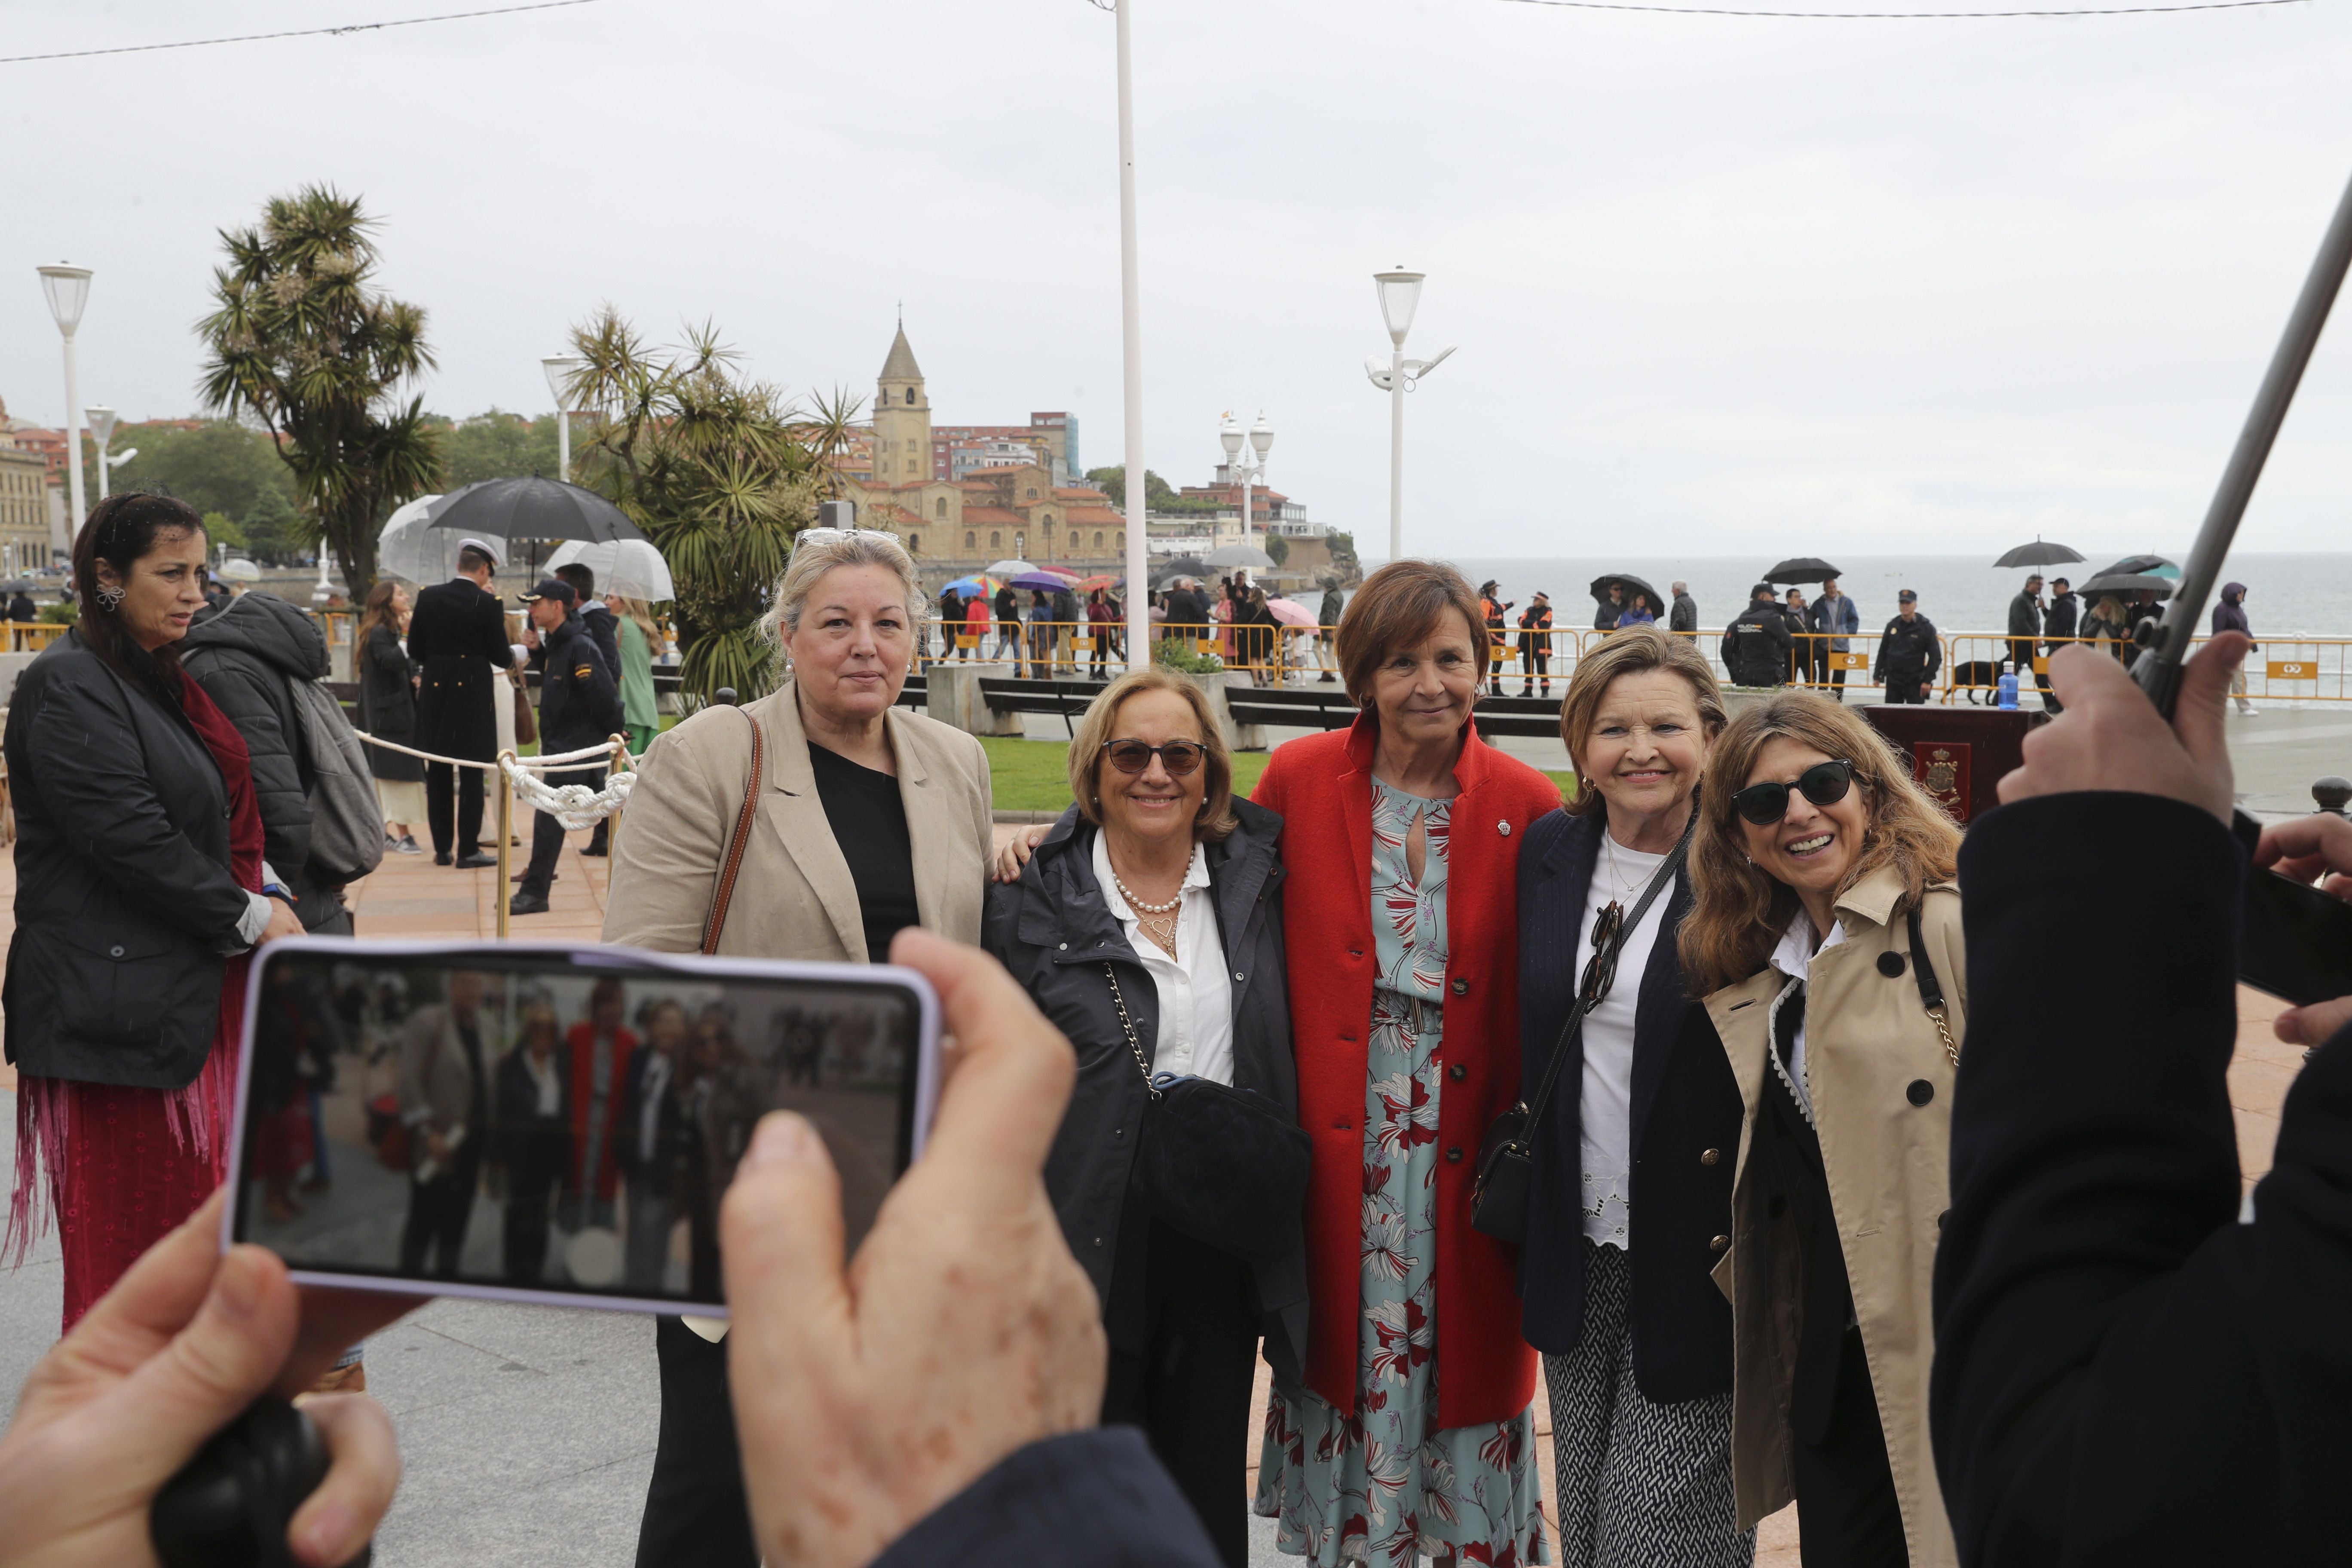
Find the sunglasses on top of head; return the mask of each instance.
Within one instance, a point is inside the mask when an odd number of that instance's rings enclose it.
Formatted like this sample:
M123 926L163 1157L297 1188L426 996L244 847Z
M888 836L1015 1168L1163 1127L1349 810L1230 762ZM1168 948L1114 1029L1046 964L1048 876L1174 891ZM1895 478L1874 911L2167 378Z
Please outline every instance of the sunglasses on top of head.
M1784 820L1791 790L1799 791L1813 805L1826 807L1844 798L1853 783L1854 764L1846 759L1821 763L1805 770L1793 783L1761 782L1736 792L1730 798L1735 809L1743 819L1759 826L1770 826Z
M1166 772L1173 777L1185 777L1199 769L1205 757L1205 748L1195 742L1179 740L1153 746L1139 739L1117 739L1105 743L1103 750L1113 766L1123 773L1139 774L1149 770L1153 757L1158 755Z

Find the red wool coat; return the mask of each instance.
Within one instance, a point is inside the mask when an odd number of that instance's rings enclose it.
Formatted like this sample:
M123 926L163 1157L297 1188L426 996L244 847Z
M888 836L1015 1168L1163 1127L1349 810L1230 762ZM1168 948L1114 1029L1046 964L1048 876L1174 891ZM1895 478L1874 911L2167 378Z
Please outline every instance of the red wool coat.
M1561 803L1559 789L1538 771L1486 745L1467 725L1449 837L1447 932L1433 1305L1441 1426L1448 1428L1507 1420L1528 1405L1538 1360L1520 1333L1515 1248L1473 1230L1468 1218L1478 1150L1489 1124L1517 1100L1519 1086L1516 871L1525 829ZM1309 1387L1343 1413L1355 1413L1360 1321L1361 1194L1368 1037L1376 963L1370 889L1371 773L1378 721L1368 713L1349 730L1290 742L1275 752L1252 798L1282 815L1286 944L1301 1122L1314 1142L1306 1223L1310 1323L1305 1373Z

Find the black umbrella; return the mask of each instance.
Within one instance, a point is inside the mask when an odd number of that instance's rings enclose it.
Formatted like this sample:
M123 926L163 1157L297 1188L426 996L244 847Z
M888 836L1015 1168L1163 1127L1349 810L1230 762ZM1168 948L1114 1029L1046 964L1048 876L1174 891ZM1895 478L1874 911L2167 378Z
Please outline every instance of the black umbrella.
M2155 554L2137 554L2125 557L2102 569L2096 575L2103 576L2116 574L2147 574L2177 581L2180 574L2180 567L2169 559Z
M1993 564L1995 569L2046 566L2076 563L2086 559L2081 553L2063 544L2037 540L2033 542L2015 547L2000 557Z
M2178 583L2166 578L2146 574L2120 573L2110 571L2097 574L2074 590L2087 600L2107 593L2134 594L2144 590L2154 592L2158 599L2168 598L2179 587Z
M479 481L446 495L431 506L431 529L446 529L508 541L579 540L600 542L646 537L613 502L587 489L533 476Z
M1816 583L1843 575L1837 567L1821 558L1801 557L1783 561L1762 574L1761 581L1773 584L1797 584Z
M1612 586L1621 586L1624 592L1624 604L1630 605L1635 592L1646 595L1653 614L1661 614L1667 606L1667 602L1646 580L1626 574L1612 574L1596 578L1591 585L1591 597L1598 603L1608 602Z
M1162 575L1184 575L1204 578L1210 574L1208 565L1199 558L1188 555L1174 559L1167 564Z

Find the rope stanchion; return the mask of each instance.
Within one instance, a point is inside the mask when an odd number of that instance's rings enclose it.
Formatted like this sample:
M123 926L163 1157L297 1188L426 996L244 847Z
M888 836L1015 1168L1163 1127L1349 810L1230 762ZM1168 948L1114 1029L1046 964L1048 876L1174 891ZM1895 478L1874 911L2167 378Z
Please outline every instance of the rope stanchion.
M625 773L629 774L633 785L635 777L625 738L615 732L608 737L611 759L607 775L607 791L614 787L613 781ZM610 867L617 858L623 812L623 801L617 799L609 811L606 847L608 875Z
M512 832L512 809L514 792L511 787L501 787L499 792L496 883L494 893L497 938L502 942L509 939L510 916L509 899L508 894ZM515 753L509 750L501 752L499 759L501 776L506 776L505 764L514 759Z

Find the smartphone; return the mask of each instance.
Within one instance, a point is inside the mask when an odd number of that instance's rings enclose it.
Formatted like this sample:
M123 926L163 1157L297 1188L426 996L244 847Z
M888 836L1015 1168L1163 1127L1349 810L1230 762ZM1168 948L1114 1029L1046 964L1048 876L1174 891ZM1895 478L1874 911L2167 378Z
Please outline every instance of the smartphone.
M302 1284L724 1318L718 1204L762 1113L792 1109L815 1124L840 1174L847 1247L856 1248L896 1178L920 1154L936 1104L940 1072L937 998L921 975L902 968L708 957L562 943L478 944L301 938L269 944L250 968L236 1094L226 1238L268 1247Z
M2315 888L2266 869L2252 869L2248 874L2242 907L2239 977L2244 984L2300 1006L2352 995L2352 904Z

